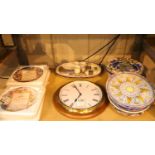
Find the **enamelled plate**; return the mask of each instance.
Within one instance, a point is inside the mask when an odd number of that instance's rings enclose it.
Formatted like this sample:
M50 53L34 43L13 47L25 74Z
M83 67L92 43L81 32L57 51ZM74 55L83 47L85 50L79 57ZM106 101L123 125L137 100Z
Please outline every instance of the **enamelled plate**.
M149 106L147 107L142 110L132 111L128 110L124 108L122 108L118 105L117 107L116 103L113 102L110 98L109 96L108 98L113 107L120 113L124 115L131 116L138 116L142 114L151 107Z
M39 67L24 67L22 68L21 68L14 72L16 73L13 74L13 78L15 81L22 82L29 82L39 79L43 74L43 69Z
M107 71L111 74L113 74L125 72L129 72L133 73L142 74L144 69L143 65L139 62L137 60L126 58L115 58L117 59L112 59L114 60L110 61L106 67Z
M101 67L98 65L97 64L83 61L75 61L77 62L72 62L64 63L60 65L56 68L56 73L59 75L67 77L73 77L71 78L78 77L93 77L99 75L101 72Z
M127 73L119 73L121 74L116 74L109 78L106 84L106 87L108 95L112 101L121 106L125 108L135 108L144 109L148 106L152 104L154 100L154 93L153 89L150 84L149 84L145 78L137 74Z
M8 91L4 92L0 98L0 100L1 108L7 111L15 111L13 112L23 110L28 108L34 104L37 97L37 91L34 89L27 87L16 87L18 88L9 89Z

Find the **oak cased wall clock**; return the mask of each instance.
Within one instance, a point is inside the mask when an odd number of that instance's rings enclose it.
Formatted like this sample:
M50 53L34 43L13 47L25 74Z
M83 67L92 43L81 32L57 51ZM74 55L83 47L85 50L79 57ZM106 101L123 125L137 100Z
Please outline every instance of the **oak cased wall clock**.
M106 99L105 100L105 96L103 92L99 86L91 82L87 81L74 81L65 85L59 89L55 96L56 98L56 105L58 110L64 114L71 117L75 118L87 118L92 117L96 115L101 112L104 108Z

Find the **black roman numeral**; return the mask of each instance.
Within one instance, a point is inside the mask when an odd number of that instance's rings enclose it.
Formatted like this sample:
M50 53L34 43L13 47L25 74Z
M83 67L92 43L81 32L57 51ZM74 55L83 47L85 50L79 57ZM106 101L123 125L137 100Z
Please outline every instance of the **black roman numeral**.
M93 101L98 102L98 100L97 99L93 99Z
M62 94L62 96L68 96L66 94Z
M95 94L93 95L99 96L99 94Z
M69 99L65 99L65 100L62 101L65 102L69 101Z
M93 89L91 90L93 91L98 90L95 88Z

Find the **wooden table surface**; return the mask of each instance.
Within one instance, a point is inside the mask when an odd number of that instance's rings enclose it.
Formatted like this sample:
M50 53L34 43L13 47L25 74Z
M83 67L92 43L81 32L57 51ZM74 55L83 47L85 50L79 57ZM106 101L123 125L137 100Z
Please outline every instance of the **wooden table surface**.
M53 100L55 92L63 85L69 82L76 80L81 80L78 78L79 79L71 78L65 78L55 74L52 70L51 73L47 87L46 93L40 120L43 121L70 121L81 120L81 119L70 118L63 115L58 111L54 105L54 100ZM105 108L103 112L96 116L88 119L82 119L82 120L104 121L146 121L151 120L149 121L155 120L155 107L154 105L148 110L143 114L139 116L126 116L119 113L108 103ZM90 78L82 79L83 80L87 80L95 83L98 84L104 88L106 83L107 77L108 79L108 74L105 72L104 71L101 75L94 78Z

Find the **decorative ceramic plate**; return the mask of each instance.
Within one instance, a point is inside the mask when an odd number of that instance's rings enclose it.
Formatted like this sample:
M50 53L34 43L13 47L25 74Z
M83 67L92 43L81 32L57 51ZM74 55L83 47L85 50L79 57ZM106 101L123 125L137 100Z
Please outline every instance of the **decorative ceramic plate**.
M134 110L136 109L132 110L134 109L129 109L122 107L119 105L118 105L111 100L109 96L108 98L113 107L119 111L120 112L122 112L126 114L133 115L131 114L135 115L133 114L139 114L144 113L148 108L149 110L150 106L148 106L142 109L138 109Z
M144 77L141 76L136 74L128 73L119 73L121 74L116 74L109 78L106 84L107 93L111 100L122 107L132 109L136 108L143 109L148 106L152 104L154 100L154 92L151 86Z
M81 61L82 62L78 61L80 62L76 61L78 62L70 62L59 65L56 69L56 73L62 76L69 77L93 77L99 75L101 72L101 67L98 65L94 63L87 62Z
M114 59L111 61L109 63L106 67L107 71L111 74L121 73L124 72L128 72L142 74L144 69L143 65L139 62L137 60L126 58L118 58Z
M24 67L22 68L17 70L13 75L13 79L19 82L28 82L36 80L40 78L43 74L43 70L41 68L37 67Z
M37 94L36 90L33 89L29 87L18 87L16 88L10 89L1 96L0 101L0 102L2 109L9 111L17 111L26 109L33 105L35 100L37 96Z

